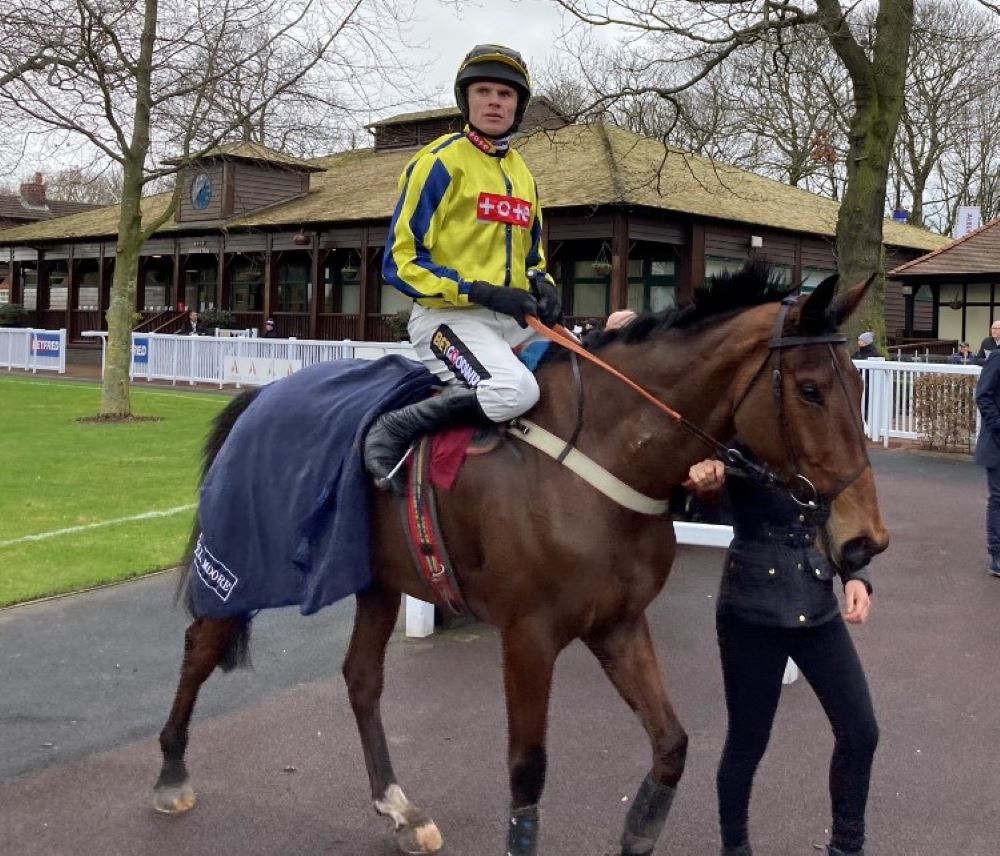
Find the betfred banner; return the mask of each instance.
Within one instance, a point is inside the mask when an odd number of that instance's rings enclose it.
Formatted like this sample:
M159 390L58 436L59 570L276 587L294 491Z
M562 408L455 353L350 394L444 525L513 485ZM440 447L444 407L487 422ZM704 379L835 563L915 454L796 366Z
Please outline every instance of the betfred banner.
M61 350L60 334L56 333L40 333L32 333L31 350L32 355L48 358L59 359Z
M149 356L149 339L146 337L133 338L132 345L132 356L133 364L138 365L144 365L148 364Z

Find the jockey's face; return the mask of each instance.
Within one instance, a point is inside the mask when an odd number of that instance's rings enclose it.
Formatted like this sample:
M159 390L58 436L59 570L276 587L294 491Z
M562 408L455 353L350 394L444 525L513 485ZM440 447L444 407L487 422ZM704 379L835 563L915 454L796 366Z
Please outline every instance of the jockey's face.
M490 137L499 137L505 135L513 124L518 101L516 89L500 82L488 81L474 81L469 87L467 92L470 124Z

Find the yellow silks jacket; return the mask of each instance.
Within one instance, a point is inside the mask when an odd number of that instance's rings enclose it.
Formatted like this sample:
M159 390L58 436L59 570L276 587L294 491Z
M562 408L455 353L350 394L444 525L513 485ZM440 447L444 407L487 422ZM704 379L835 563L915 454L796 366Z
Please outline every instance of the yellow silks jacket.
M385 280L422 305L431 308L469 306L467 291L476 280L528 290L528 269L545 270L541 242L542 226L535 182L520 154L510 149L501 157L490 155L463 132L439 137L415 155L400 177L400 196L391 222L383 266ZM490 145L480 140L485 149Z

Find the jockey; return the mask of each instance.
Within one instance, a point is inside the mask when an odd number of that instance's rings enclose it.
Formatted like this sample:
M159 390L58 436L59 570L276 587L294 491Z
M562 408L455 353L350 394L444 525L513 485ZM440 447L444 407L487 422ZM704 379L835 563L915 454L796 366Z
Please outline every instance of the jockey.
M544 266L541 217L535 181L519 153L510 147L510 138L522 120L531 92L528 69L518 52L498 45L479 45L468 52L457 73L454 91L465 125L464 130L439 137L415 155L400 177L400 196L390 226L383 266L384 279L414 301L408 325L409 338L421 362L447 385L441 394L381 416L373 425L364 443L365 465L382 488L415 438L450 425L507 421L529 410L539 398L538 382L511 349L542 339L524 321L533 314L550 326L562 319L561 300Z

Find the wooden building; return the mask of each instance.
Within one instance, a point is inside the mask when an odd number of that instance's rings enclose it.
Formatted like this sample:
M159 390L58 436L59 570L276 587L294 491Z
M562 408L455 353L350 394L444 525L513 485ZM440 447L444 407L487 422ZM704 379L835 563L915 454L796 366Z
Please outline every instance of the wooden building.
M374 146L304 161L251 144L225 146L205 155L178 175L184 189L176 216L143 246L136 306L148 328L169 331L184 307L225 309L235 314L238 326L262 328L265 317L275 317L279 335L304 338L385 340L393 337L389 316L410 307L409 301L381 279L381 261L400 174L418 146L461 125L457 109L445 109L391 118L371 125ZM683 300L712 273L738 267L751 257L765 260L790 281L812 287L834 269L834 237L838 206L830 200L736 168L677 151L614 126L569 124L545 99L532 100L517 145L538 182L543 207L545 251L570 318L602 317L615 308L661 309ZM0 233L0 258L13 268L14 299L32 310L36 326L68 328L72 340L85 330L102 329L112 277L118 209L111 207ZM886 221L884 238L892 267L941 246L946 240L921 229ZM890 289L886 307L890 329L903 324L904 304L898 290ZM144 199L144 217L164 211L169 194Z
M889 274L899 285L905 297L907 312L905 325L910 334L945 340L968 341L975 348L983 338L989 335L992 320L1000 318L1000 217L930 253L896 267ZM931 323L925 330L915 326L918 308Z

